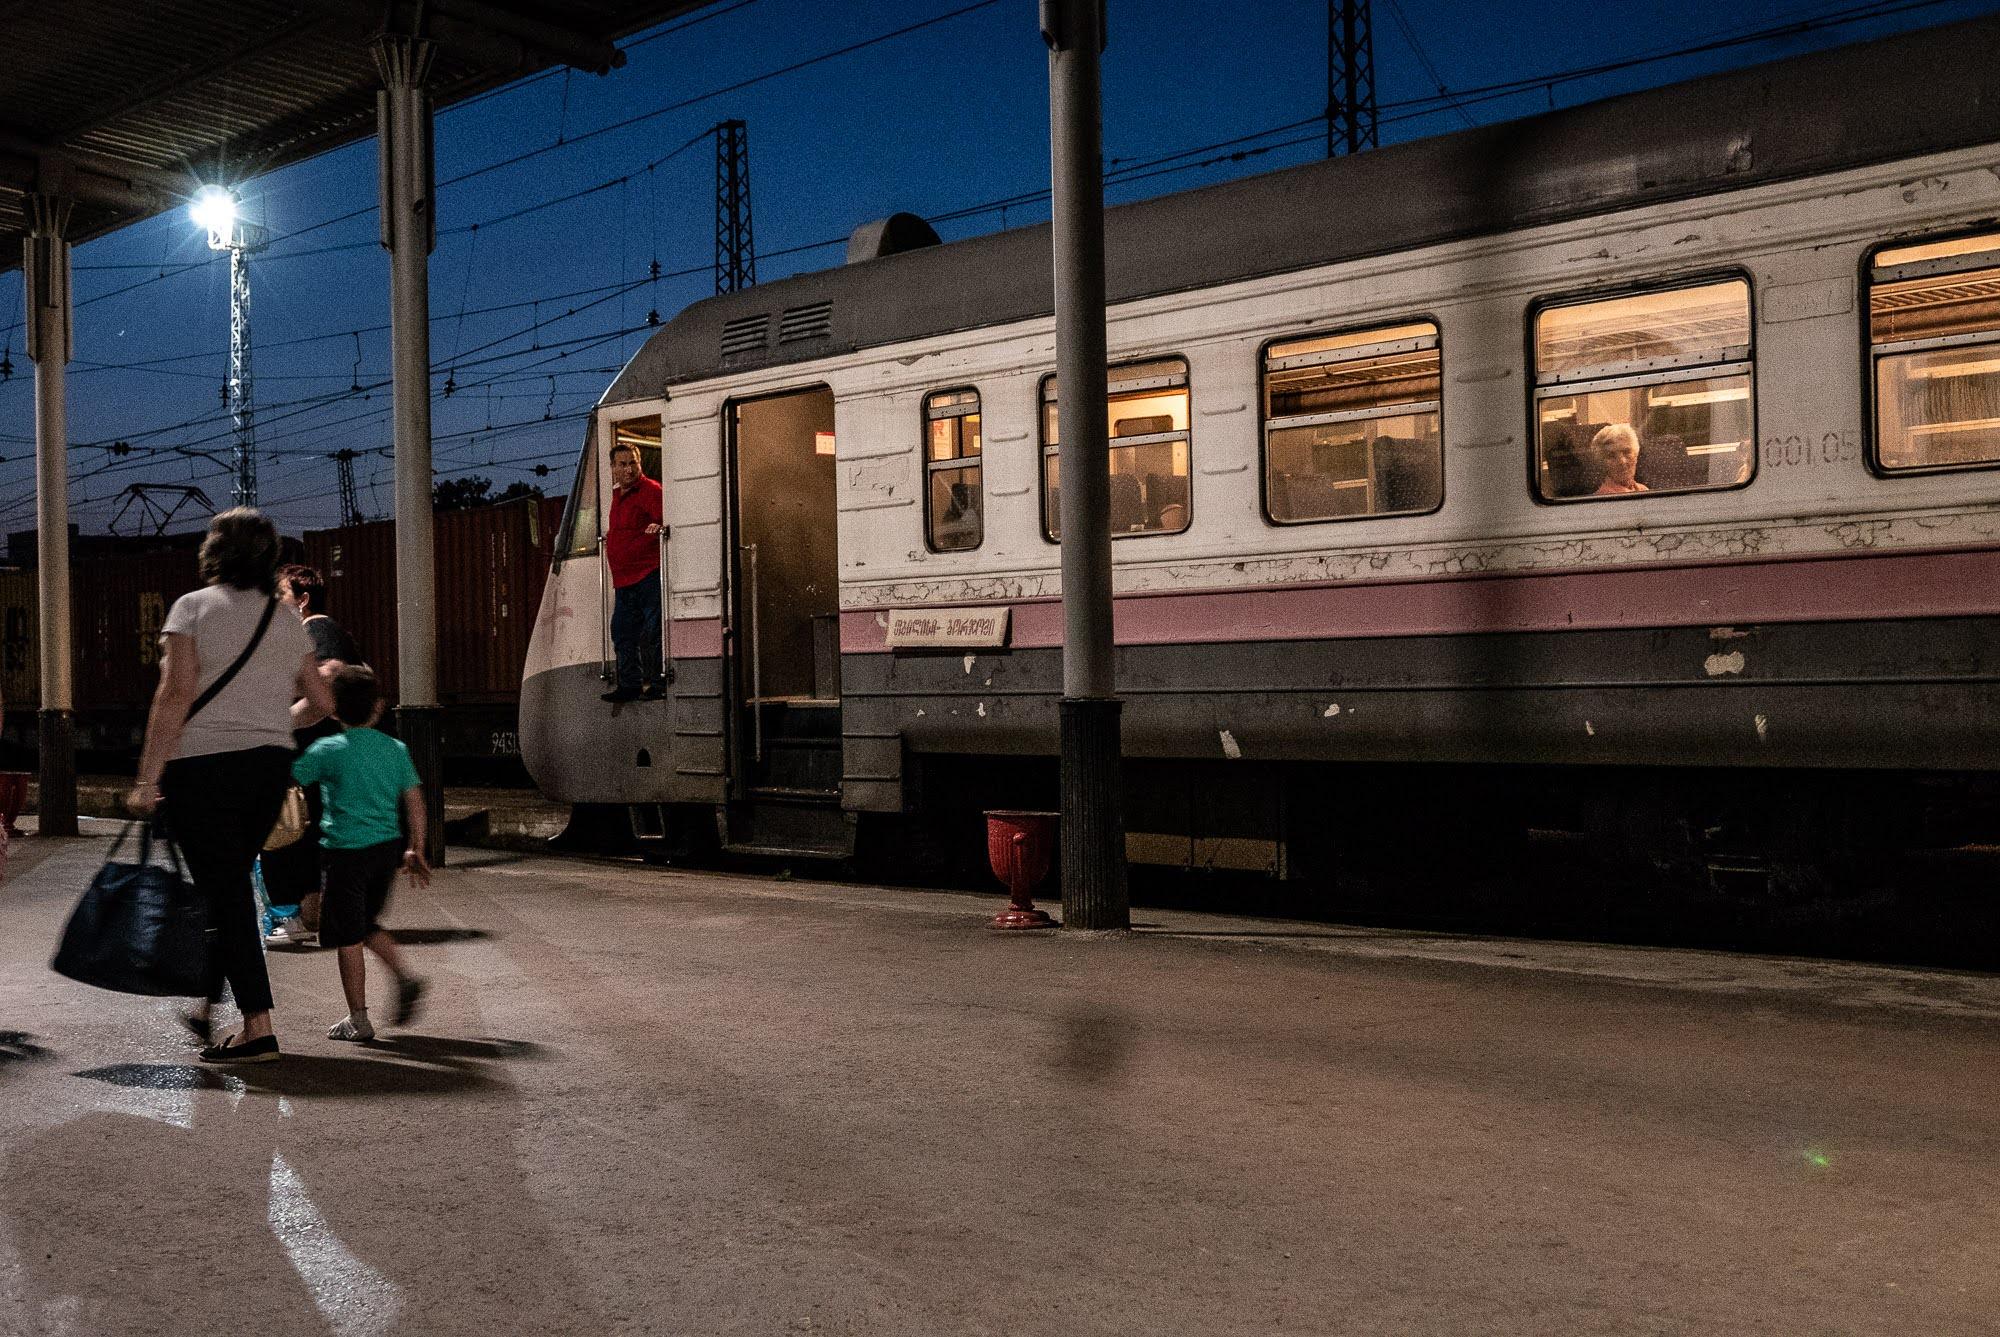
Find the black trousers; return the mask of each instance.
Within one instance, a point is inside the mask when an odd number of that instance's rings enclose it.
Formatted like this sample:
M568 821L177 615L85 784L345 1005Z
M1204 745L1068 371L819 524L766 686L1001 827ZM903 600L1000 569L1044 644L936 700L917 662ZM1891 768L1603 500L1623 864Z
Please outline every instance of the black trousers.
M210 1001L219 1001L225 980L245 1015L270 1009L272 1001L251 877L254 862L277 817L288 783L293 754L290 748L273 746L173 760L162 772L161 787L167 828L181 850L190 879L205 900L210 941Z

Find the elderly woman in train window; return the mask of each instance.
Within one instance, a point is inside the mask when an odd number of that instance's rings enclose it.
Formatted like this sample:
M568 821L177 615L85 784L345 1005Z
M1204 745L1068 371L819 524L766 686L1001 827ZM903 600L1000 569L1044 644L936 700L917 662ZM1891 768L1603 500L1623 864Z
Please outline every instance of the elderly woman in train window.
M1633 428L1627 424L1617 423L1604 426L1592 438L1590 449L1602 465L1604 478L1594 493L1599 496L1626 494L1648 490L1647 485L1635 479L1640 450L1638 437Z

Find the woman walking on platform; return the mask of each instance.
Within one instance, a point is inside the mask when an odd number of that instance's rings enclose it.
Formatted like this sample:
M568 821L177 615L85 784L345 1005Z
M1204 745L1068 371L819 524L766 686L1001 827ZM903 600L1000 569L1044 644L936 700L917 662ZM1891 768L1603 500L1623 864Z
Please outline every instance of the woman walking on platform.
M205 586L176 600L163 626L160 682L152 705L138 775L127 804L147 816L160 808L206 906L211 953L208 1004L189 1019L199 1038L209 1040L210 1010L226 981L244 1018L241 1034L203 1048L204 1061L222 1063L276 1059L280 1052L271 1024L271 997L251 876L252 865L278 814L289 781L294 729L325 717L333 706L311 639L294 615L277 616L278 535L270 521L253 508L235 508L213 518L198 559Z

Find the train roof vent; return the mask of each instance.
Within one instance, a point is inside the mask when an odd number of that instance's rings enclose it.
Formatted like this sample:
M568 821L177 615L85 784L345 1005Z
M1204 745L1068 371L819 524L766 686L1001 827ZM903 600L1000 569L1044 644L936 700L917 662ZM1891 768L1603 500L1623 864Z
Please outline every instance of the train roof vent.
M900 212L885 218L862 224L850 235L845 263L852 264L940 244L941 239L929 223L914 213Z
M721 339L721 352L724 358L761 350L767 346L770 318L768 312L737 318L725 323Z
M831 301L826 301L786 310L781 317L778 340L782 344L826 337L831 333Z

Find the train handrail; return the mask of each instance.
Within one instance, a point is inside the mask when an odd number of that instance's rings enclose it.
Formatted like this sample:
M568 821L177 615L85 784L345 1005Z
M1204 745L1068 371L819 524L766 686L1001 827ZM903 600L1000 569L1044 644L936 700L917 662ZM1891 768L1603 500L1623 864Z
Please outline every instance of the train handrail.
M596 542L597 564L599 579L600 666L599 676L601 681L607 681L612 677L614 660L612 653L610 624L611 616L607 603L608 564L605 555L605 539L601 534Z
M751 699L753 720L754 760L761 764L764 759L764 742L761 677L761 639L759 621L759 585L756 543L743 545L741 550L747 559L747 577L750 611L749 623L750 635Z
M672 653L672 627L673 613L670 571L670 526L662 523L659 530L659 575L661 590L661 673L664 684L672 684L676 677Z

